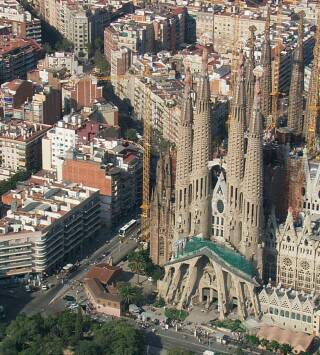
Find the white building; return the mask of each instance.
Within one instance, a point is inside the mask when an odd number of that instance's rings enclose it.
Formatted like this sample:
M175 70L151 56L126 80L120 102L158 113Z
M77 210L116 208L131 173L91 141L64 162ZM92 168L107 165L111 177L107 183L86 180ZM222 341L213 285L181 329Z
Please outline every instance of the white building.
M88 243L101 227L101 220L99 194L99 190L74 184L56 184L42 176L33 176L31 180L21 183L16 190L12 190L3 196L4 203L11 204L11 208L5 217L0 220L0 277L5 277L23 275L31 273L50 273L68 262L72 262L80 258Z
M278 326L282 328L305 332L310 334L319 335L320 315L320 300L318 295L311 294L307 294L289 289L280 288L281 286L277 287L265 286L259 295L259 301L261 306L262 316L262 321L266 323Z
M42 140L42 166L44 170L52 170L56 169L59 163L62 163L62 160L66 157L67 151L76 146L77 138L77 129L82 126L83 120L81 116L76 114L72 114L64 116L63 120L58 121L57 126L53 128L48 131L46 136Z
M83 72L83 68L82 66L78 64L78 61L74 53L56 52L52 54L47 54L45 60L46 67L57 70L65 69L72 74L77 75L81 75Z

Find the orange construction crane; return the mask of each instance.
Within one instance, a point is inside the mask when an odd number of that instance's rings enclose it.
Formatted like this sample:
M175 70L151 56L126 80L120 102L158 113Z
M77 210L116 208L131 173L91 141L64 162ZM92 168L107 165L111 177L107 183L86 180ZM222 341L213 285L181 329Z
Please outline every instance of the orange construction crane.
M320 76L320 12L318 12L317 25L317 30L315 38L316 41L313 53L314 55L313 63L310 81L309 90L309 94L307 99L307 103L305 119L305 129L304 129L308 151L312 154L317 153L317 130L319 114L319 104L320 84L319 80Z
M280 92L279 91L280 66L281 62L281 53L283 44L281 34L282 36L282 2L283 1L279 0L278 5L276 24L277 35L276 44L274 55L273 68L272 93L271 91L272 99L272 109L271 114L272 118L271 123L271 128L275 128L277 126L278 116L278 100Z
M143 147L144 151L143 156L143 201L141 208L142 211L141 216L141 239L144 241L149 241L150 237L150 173L151 151L151 117L152 113L151 104L151 90L147 86L145 93L145 98L144 103L145 107L143 140ZM148 69L147 65L145 65L144 74L145 77L150 77L150 73Z

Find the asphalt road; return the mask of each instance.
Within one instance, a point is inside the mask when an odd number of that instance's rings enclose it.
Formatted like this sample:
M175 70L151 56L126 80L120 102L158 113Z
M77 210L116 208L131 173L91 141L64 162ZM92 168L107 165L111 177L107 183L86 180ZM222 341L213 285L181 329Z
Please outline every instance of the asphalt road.
M55 302L70 290L72 281L82 279L85 274L91 266L96 262L106 260L112 255L112 260L117 261L124 257L137 247L137 243L129 239L128 243L124 243L120 244L118 236L114 236L108 244L104 244L87 259L84 259L79 267L70 275L68 280L64 285L58 284L49 290L36 292L32 294L32 300L23 307L21 311L27 315L31 315L39 312L50 313L60 310L61 309L56 308ZM105 258L102 257L106 254Z

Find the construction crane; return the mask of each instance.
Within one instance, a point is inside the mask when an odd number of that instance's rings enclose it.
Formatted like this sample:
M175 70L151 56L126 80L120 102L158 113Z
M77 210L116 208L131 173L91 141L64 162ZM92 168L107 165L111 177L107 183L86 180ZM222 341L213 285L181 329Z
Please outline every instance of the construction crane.
M278 5L276 24L277 36L275 49L274 54L273 69L272 92L271 91L272 101L272 109L271 114L272 118L271 123L271 127L272 129L276 127L278 119L278 100L280 92L279 91L280 66L281 62L282 40L282 2L283 1L279 0Z
M317 25L317 29L315 39L316 43L313 52L314 56L312 69L309 88L309 95L308 95L305 119L305 127L304 131L305 133L308 152L312 154L316 153L317 149L317 131L319 111L319 103L320 85L319 81L320 75L320 12L318 12Z
M152 114L151 105L151 91L149 87L147 87L145 93L145 98L144 103L145 107L144 124L143 147L144 152L143 155L143 199L141 209L141 240L146 241L150 240L150 174L151 152L151 112ZM144 70L144 75L146 78L150 77L150 73L146 64Z

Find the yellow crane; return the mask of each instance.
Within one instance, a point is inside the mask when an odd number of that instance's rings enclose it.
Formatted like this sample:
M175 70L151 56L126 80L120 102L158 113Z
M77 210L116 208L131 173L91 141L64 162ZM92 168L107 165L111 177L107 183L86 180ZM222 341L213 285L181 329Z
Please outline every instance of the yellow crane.
M144 149L143 158L143 191L142 197L143 199L141 209L141 239L144 241L148 241L150 237L150 172L151 150L151 116L152 112L151 107L151 90L147 86L145 93L145 97L144 104L145 106L143 144L143 151ZM144 74L145 77L150 77L150 73L148 69L147 65L145 65Z
M317 130L319 114L319 103L320 85L319 81L320 75L320 12L318 12L317 25L317 30L315 38L316 41L313 53L314 55L313 63L310 81L309 92L307 102L305 122L305 129L306 141L308 150L311 154L316 153L317 149Z
M275 128L277 124L278 118L278 100L280 92L279 91L280 66L281 62L282 40L282 2L283 1L279 0L278 5L276 24L277 36L275 49L274 54L273 69L272 92L271 91L272 99L272 109L271 114L272 118L271 123L271 128Z

